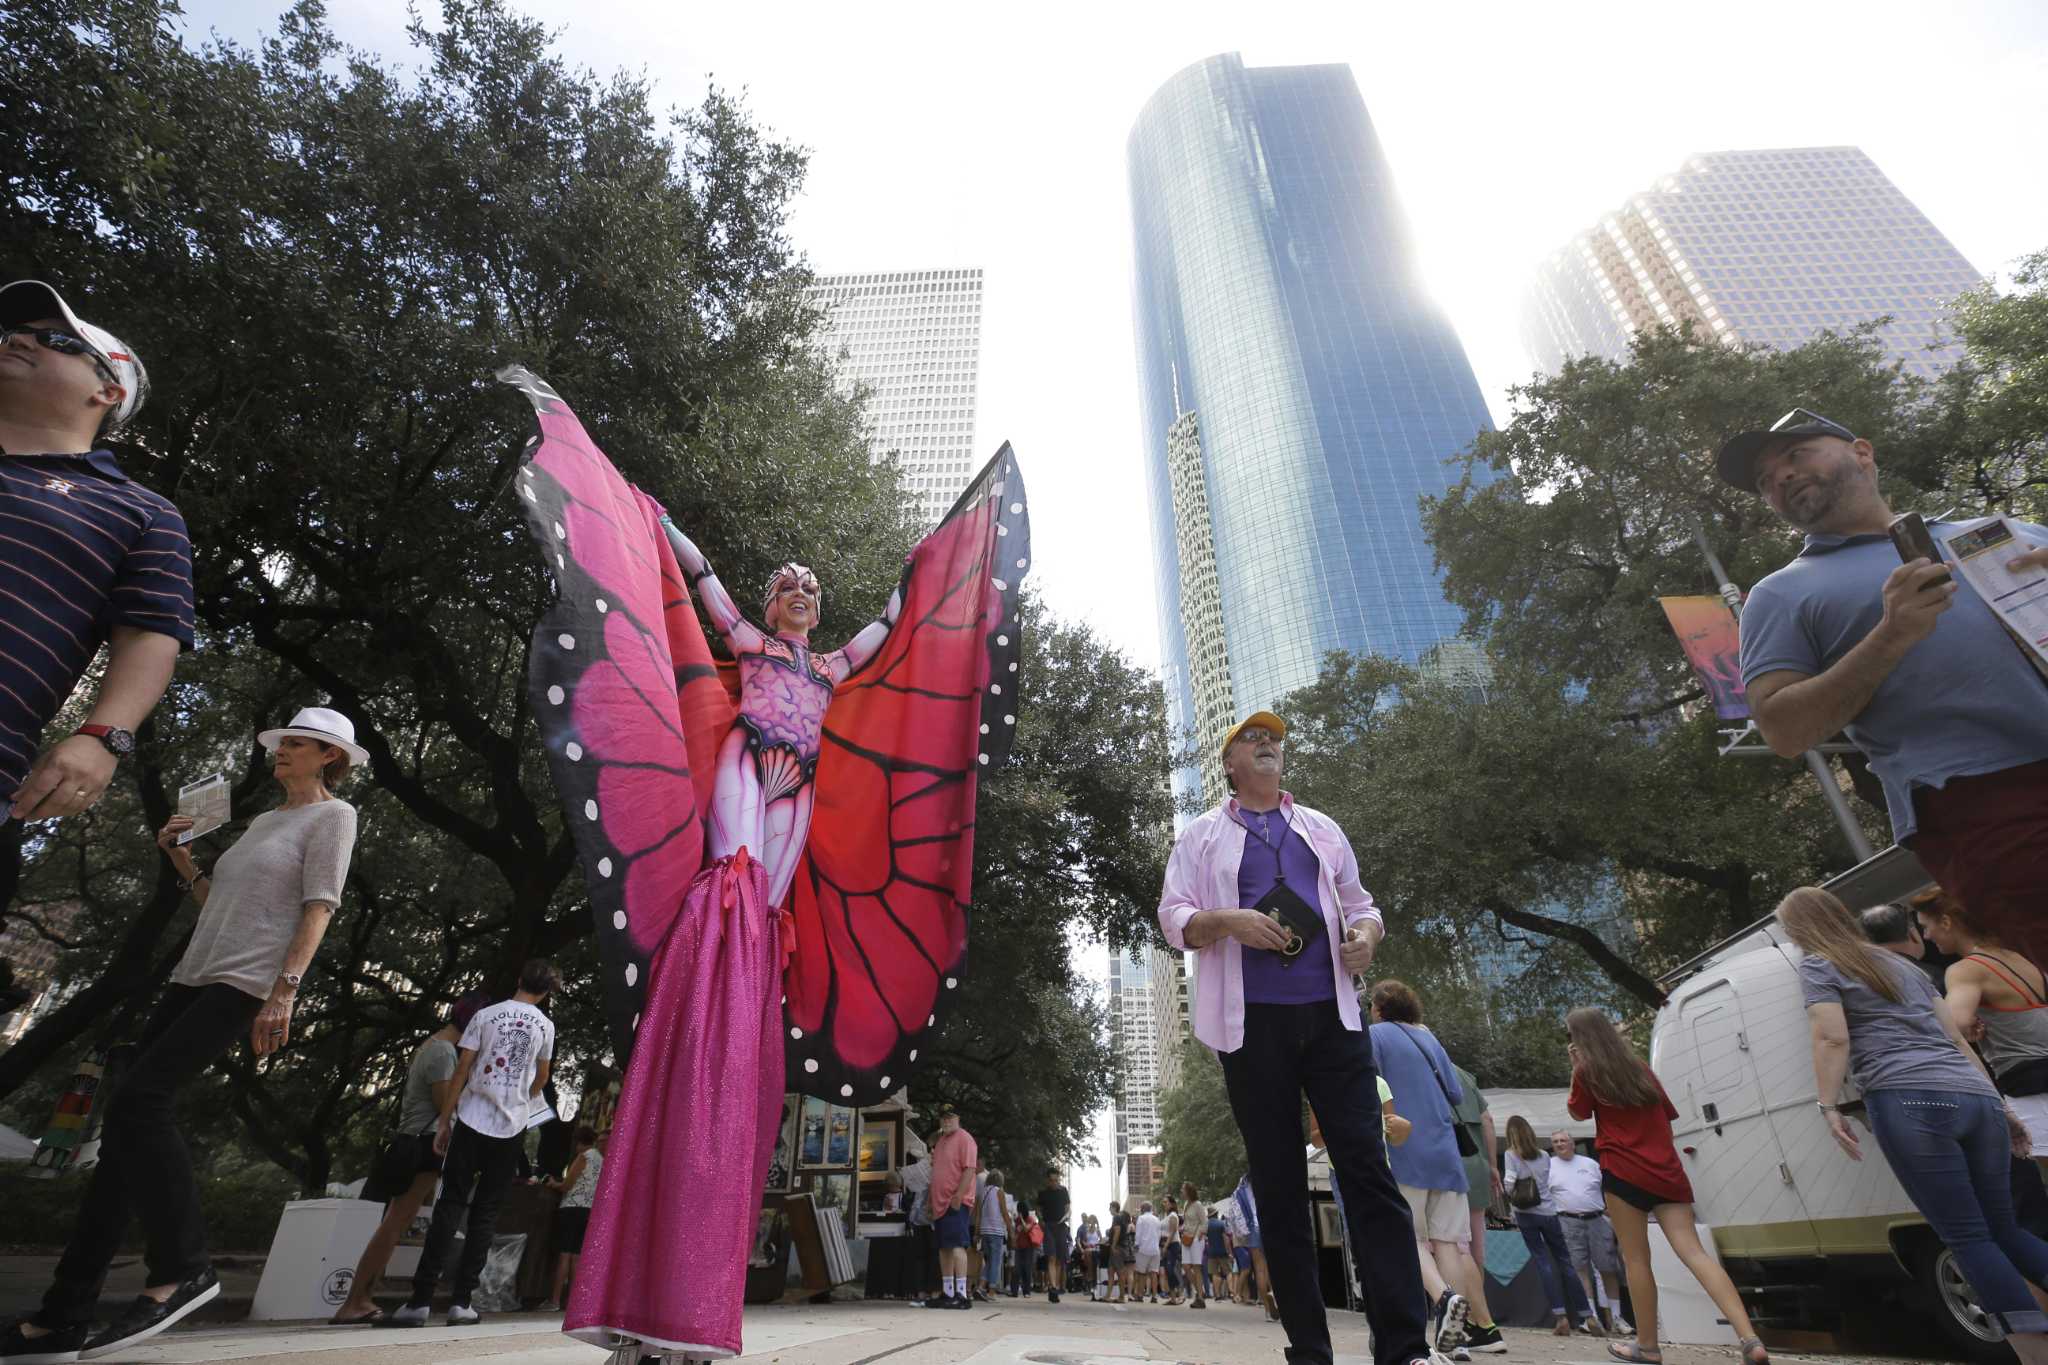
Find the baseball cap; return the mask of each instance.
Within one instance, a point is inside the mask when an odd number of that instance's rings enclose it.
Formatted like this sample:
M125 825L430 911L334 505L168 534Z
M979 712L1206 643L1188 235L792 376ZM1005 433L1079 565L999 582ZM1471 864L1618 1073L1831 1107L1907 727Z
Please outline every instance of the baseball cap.
M146 369L132 349L107 330L81 320L52 286L37 280L20 280L0 288L0 326L14 325L53 316L63 319L67 329L90 345L113 372L125 392L106 425L109 433L127 424L143 406L149 389Z
M1226 753L1243 730L1252 727L1262 727L1273 732L1277 736L1284 738L1288 728L1285 722L1271 711L1260 710L1252 714L1230 729L1224 737L1218 751L1220 757Z
M1755 463L1757 456L1772 442L1801 436L1826 435L1849 441L1858 439L1849 429L1834 421L1804 408L1795 408L1780 418L1768 429L1742 432L1724 441L1716 456L1717 471L1725 482L1745 492L1756 493Z

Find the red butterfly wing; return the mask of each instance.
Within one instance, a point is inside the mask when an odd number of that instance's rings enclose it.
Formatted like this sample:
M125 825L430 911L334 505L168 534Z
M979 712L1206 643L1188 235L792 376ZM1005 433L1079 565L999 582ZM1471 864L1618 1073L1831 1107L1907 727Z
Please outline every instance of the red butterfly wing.
M786 979L790 1087L840 1102L873 1103L904 1083L964 966L971 887L975 796L978 778L1008 755L1017 715L1018 590L1029 561L1027 500L1014 456L1006 444L909 558L899 618L876 655L837 689L825 718L811 831L791 895L798 945Z
M718 677L679 568L659 525L660 506L622 478L557 394L523 367L512 366L497 376L527 394L540 427L514 480L531 530L555 580L558 599L536 627L529 656L529 697L592 900L606 987L606 1013L621 1064L629 1053L650 957L675 918L705 855L700 796L707 796L716 747L731 723L733 708Z

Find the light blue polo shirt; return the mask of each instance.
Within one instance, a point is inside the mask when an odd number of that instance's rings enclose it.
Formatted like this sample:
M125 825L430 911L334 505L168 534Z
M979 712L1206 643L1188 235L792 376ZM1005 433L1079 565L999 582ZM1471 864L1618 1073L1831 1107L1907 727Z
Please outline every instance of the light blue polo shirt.
M1938 618L1934 631L1908 652L1845 730L1882 781L1895 838L1904 843L1917 828L1911 789L1944 786L1951 778L1993 772L2048 758L2048 685L1978 595L1960 577L1952 607ZM1888 535L1873 533L1847 537L1809 534L1798 557L1757 584L1745 602L1741 620L1741 673L1746 686L1765 673L1786 670L1816 676L1837 662L1881 622L1883 583L1901 561ZM1937 521L1928 524L1938 543L1978 523ZM2036 545L2048 544L2048 528L2015 521L2022 536Z

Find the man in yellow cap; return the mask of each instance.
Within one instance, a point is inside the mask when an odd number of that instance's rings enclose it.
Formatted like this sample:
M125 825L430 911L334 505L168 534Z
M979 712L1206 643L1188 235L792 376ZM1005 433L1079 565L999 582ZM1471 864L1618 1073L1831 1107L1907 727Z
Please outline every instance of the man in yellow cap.
M1170 946L1197 952L1192 1023L1196 1037L1219 1053L1233 1114L1245 1142L1261 1238L1291 1361L1330 1365L1333 1349L1318 1281L1300 1111L1304 1092L1321 1122L1351 1237L1379 1365L1428 1361L1427 1316L1409 1209L1383 1157L1377 1076L1352 977L1370 967L1385 924L1360 881L1354 852L1338 824L1281 789L1287 723L1271 711L1257 711L1226 734L1218 756L1232 794L1220 806L1192 820L1175 843L1158 914Z

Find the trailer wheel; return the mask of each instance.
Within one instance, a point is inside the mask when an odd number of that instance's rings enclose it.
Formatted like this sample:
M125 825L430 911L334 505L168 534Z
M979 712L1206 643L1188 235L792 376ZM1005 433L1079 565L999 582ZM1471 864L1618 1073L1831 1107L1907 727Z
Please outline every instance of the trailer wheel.
M1949 1248L1935 1241L1916 1257L1917 1277L1928 1299L1931 1317L1945 1339L1963 1358L1991 1365L2009 1365L2014 1357Z

